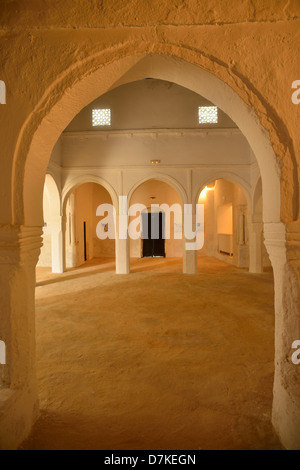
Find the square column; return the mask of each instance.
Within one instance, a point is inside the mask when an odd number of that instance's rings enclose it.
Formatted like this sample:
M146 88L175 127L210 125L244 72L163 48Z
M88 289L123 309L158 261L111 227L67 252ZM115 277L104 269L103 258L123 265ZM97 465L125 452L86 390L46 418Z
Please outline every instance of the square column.
M64 273L63 264L63 240L62 221L62 217L60 216L55 219L51 221L51 225L52 229L51 234L51 243L52 265L52 273Z
M35 269L40 252L42 228L7 226L0 226L0 340L5 341L6 351L6 365L0 365L0 449L15 449L29 433L38 413L38 400L36 374L35 352Z
M116 241L116 273L119 274L129 274L130 272L130 266L129 245L129 239L121 239L117 238Z
M69 206L68 208L69 212L62 217L63 246L62 253L63 251L63 266L64 270L67 268L75 268L77 264L76 263L76 256L77 246L76 241L75 218L75 200L73 192L69 197ZM68 226L66 225L68 220Z
M263 234L263 223L250 223L249 226L249 273L263 273L263 259L262 248L263 238L262 240Z
M199 207L195 204L188 204L184 205L183 232L183 274L196 274L198 271L197 258L198 254L197 247L198 233L197 235L198 225L200 222L200 220L198 220L197 207ZM204 230L204 226L200 229ZM204 218L204 212L202 213ZM190 249L194 247L196 249ZM201 223L203 224L203 220Z
M186 274L196 274L198 270L197 263L197 253L199 253L195 250L187 250L186 247L186 243L190 243L192 241L188 240L184 240L183 253L183 273Z
M293 364L292 359L293 350L292 345L295 340L300 340L300 314L299 309L300 293L300 285L299 272L300 268L299 247L299 235L296 233L289 235L290 240L286 241L286 226L281 223L269 223L264 225L265 244L272 264L274 275L275 307L275 371L273 397L272 422L284 446L288 449L300 450L300 397L299 393L300 387L300 365ZM290 252L293 260L287 259Z
M115 246L116 258L116 274L130 274L130 248L128 230L128 218L127 197L121 196L119 199L119 211L116 215L115 225L116 227L116 242Z

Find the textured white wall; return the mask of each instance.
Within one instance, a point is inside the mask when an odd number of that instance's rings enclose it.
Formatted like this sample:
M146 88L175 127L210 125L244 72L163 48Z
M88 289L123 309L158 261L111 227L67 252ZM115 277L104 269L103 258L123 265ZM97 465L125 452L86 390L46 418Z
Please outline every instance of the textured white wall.
M153 79L140 80L125 84L110 91L101 96L84 108L73 120L66 129L66 131L83 131L96 130L92 126L92 109L96 109L111 108L111 129L140 129L163 128L194 128L205 127L229 128L236 127L235 123L221 110L219 110L219 121L217 125L209 126L205 125L199 126L198 121L198 106L211 106L213 104L198 94L174 83L168 81Z

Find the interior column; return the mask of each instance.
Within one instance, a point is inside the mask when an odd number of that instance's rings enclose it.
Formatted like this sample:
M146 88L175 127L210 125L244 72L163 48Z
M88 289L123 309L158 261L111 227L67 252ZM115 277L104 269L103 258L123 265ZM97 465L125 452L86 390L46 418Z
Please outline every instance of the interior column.
M52 259L52 273L63 273L63 239L62 222L62 218L63 217L59 216L52 220L51 223L52 230L51 231L51 237Z
M116 257L116 274L129 274L130 270L130 247L128 233L128 218L127 197L123 196L119 196L119 213L116 214L116 243L115 247Z
M253 223L249 224L249 272L254 273L263 273L263 260L262 247L263 239L262 241L263 233L263 225L261 221L257 223Z
M65 253L65 268L73 268L77 266L76 259L76 250L77 246L76 241L75 216L75 196L73 191L69 197L69 201L67 206L68 212L63 218L63 240L64 244L63 253Z
M264 225L265 243L272 264L274 275L275 307L275 369L272 418L273 424L283 444L289 449L300 449L300 398L299 394L300 384L299 364L293 364L292 359L293 350L292 346L293 342L300 339L299 302L299 275L300 261L298 253L299 228L293 233L288 234L289 238L286 242L285 224L280 223L269 223ZM290 253L293 259L287 259Z
M197 225L196 220L196 204L187 204L184 206L183 233L183 240L184 244L183 249L183 274L196 274L198 269L197 266L197 256L198 252L196 248L197 242L195 234L191 239L190 236L187 239L188 232L192 232L196 233L196 229ZM186 229L190 226L190 230Z
M121 239L117 238L116 241L116 273L119 274L129 274L130 270L130 266L129 245L129 240L127 239Z
M6 364L0 366L0 449L15 449L29 433L38 413L38 402L35 359L35 271L42 243L42 228L9 226L0 226L0 297L1 309L0 338L6 345Z

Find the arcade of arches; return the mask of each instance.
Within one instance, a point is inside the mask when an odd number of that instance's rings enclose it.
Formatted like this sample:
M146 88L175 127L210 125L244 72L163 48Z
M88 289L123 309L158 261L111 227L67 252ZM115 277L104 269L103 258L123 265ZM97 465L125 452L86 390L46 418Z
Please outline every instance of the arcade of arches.
M110 7L84 7L81 2L66 16L67 1L42 20L44 8L39 0L31 11L18 3L19 14L13 13L9 2L3 1L2 40L15 33L6 50L14 58L11 65L1 50L8 103L0 108L0 130L5 158L1 160L0 249L1 310L0 337L6 344L6 364L0 364L0 449L92 448L104 449L265 449L300 449L300 366L292 361L293 342L300 339L299 302L299 185L298 181L299 135L295 125L298 109L291 101L283 69L295 74L297 60L291 57L289 44L299 33L300 12L298 2L267 2L267 8L250 13L245 0L237 12L233 1L211 0L214 19L200 6L190 10L182 3L181 17L163 0L155 11L132 13L137 3L129 0L124 20ZM195 216L197 204L204 204L204 243L200 250L190 249L186 232L180 238L187 204L192 212L192 227L198 226ZM125 239L120 233L123 218L140 230L140 236ZM200 121L198 112L217 107L217 121ZM114 217L107 224L107 212L97 212L102 203L113 208ZM268 56L276 49L279 61L276 68ZM152 240L150 227L158 224L158 240ZM127 208L138 204L143 206L135 216ZM13 67L21 69L24 80L17 81ZM181 211L179 218L166 208L175 206ZM262 82L267 65L270 87ZM99 238L99 230L114 236Z

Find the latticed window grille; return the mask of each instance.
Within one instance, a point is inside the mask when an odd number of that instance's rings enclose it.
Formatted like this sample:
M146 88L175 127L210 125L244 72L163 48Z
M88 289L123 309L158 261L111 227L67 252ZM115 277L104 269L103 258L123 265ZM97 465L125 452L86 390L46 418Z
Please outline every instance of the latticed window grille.
M110 126L111 124L111 110L109 109L93 109L92 114L92 122L93 126Z
M214 124L218 123L218 108L215 106L203 106L198 108L199 124Z

